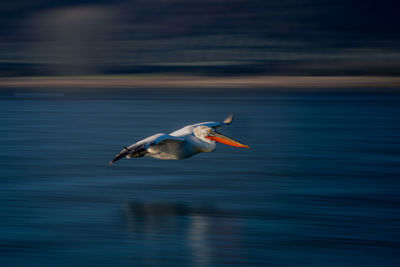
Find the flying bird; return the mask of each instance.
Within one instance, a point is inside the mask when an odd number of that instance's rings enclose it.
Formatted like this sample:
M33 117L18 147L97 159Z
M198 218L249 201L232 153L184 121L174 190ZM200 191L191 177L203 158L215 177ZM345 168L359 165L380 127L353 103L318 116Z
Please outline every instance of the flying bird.
M122 149L109 164L112 164L122 158L134 158L148 156L159 159L168 160L177 160L187 158L201 152L211 152L215 150L217 141L218 142L236 147L249 148L249 146L241 143L216 131L216 129L222 126L231 124L234 116L231 114L222 122L204 122L186 126L169 134L160 133L149 137Z

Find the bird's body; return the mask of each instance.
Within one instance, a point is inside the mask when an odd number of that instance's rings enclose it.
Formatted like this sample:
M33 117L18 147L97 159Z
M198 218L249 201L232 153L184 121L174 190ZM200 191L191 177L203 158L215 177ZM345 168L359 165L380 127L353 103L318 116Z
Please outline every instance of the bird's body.
M142 140L129 146L124 148L121 152L116 155L114 159L110 162L111 164L124 157L128 158L145 156L149 156L155 158L167 160L175 160L187 158L201 152L213 152L217 146L215 141L239 147L249 147L216 132L215 129L224 125L228 125L232 122L233 116L231 115L226 118L224 122L204 122L186 126L169 134L160 133L149 137Z

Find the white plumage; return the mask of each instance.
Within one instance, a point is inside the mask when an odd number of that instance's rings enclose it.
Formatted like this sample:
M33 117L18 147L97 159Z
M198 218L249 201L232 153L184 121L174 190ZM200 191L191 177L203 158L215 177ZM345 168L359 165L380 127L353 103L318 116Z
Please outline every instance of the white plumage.
M111 164L124 157L129 158L136 157L149 156L155 158L167 160L175 160L187 158L201 152L211 152L215 150L216 146L216 141L230 145L240 147L249 147L215 131L215 129L224 125L229 125L233 119L233 115L229 115L223 122L204 122L186 126L169 134L160 133L149 137L127 147L120 151L110 163Z

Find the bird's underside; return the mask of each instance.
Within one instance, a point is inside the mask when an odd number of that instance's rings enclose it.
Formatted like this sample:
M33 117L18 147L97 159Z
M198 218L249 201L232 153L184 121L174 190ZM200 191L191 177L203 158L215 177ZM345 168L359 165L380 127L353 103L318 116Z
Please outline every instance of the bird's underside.
M232 122L233 116L229 115L223 122L206 122L190 125L182 128L170 134L165 134L161 133L149 137L122 149L109 164L112 164L122 158L136 158L145 156L149 156L155 158L167 160L175 160L187 158L201 152L212 152L216 146L215 141L238 147L249 147L234 140L215 131L215 129L224 125L228 125Z

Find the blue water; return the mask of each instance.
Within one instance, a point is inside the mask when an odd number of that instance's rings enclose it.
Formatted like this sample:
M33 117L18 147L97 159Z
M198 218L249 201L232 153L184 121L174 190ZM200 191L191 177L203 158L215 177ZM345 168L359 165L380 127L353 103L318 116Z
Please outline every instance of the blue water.
M206 93L159 93L155 96L151 92L128 95L93 97L66 94L8 95L0 97L0 266L179 266L252 265L275 266L400 266L400 94L289 94L237 93L233 95ZM202 154L180 161L163 161L149 158L123 159L111 167L107 164L122 147L159 132L171 132L185 125L208 120L223 120L228 113L236 114L234 123L219 131L250 145L251 149L242 149L219 144L215 152Z

